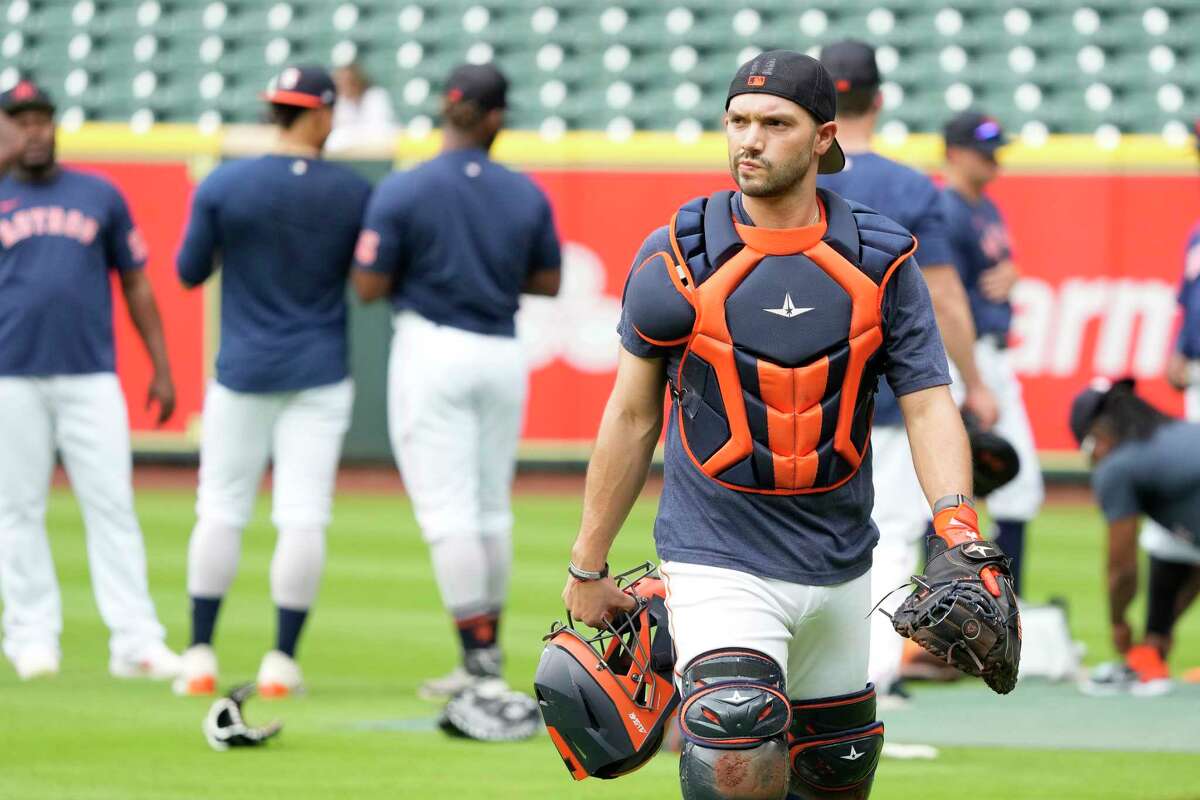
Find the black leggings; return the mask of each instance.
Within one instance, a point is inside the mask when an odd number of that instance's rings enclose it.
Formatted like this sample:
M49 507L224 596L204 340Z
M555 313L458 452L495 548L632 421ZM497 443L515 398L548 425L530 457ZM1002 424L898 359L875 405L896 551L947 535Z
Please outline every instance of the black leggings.
M1200 565L1189 564L1163 560L1152 556L1149 560L1149 591L1146 632L1169 638L1175 623L1182 610L1179 606L1181 596L1185 589L1200 571Z

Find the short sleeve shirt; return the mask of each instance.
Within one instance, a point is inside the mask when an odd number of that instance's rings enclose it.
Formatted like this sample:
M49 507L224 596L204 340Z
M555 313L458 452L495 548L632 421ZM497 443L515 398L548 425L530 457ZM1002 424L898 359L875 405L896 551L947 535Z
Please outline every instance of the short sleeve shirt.
M107 372L115 370L110 274L144 268L147 256L145 243L119 190L104 178L63 168L46 182L26 183L11 175L0 178L0 375L42 376Z
M917 257L922 265L929 267L953 265L953 258L939 192L929 176L873 152L848 154L846 168L838 173L818 176L818 185L870 208L896 221L914 234L918 241ZM902 417L889 383L882 385L877 396L875 419L876 425L901 425Z
M1200 359L1200 223L1192 231L1185 248L1183 273L1180 287L1179 302L1183 318L1177 346L1178 350L1189 359Z
M1092 474L1093 491L1106 519L1110 522L1144 514L1191 545L1200 546L1200 423L1174 422L1159 428L1148 440L1123 442L1097 465Z
M449 150L408 172L395 173L384 180L376 190L366 211L356 268L392 277L392 305L397 310L411 310L436 323L487 335L514 336L520 294L531 272L561 268L560 246L549 202L543 192L527 177L494 162L480 149Z
M1011 258L1011 246L1007 228L998 207L986 196L973 203L952 189L946 188L942 194L943 210L948 230L953 260L968 296L978 335L1006 336L1011 326L1013 313L1011 303L993 301L985 297L980 288L980 279L984 272Z
M832 585L856 578L870 569L871 553L879 534L870 516L874 498L869 455L851 480L828 492L789 496L748 493L726 488L702 473L685 454L678 427L678 409L673 403L668 425L664 464L665 480L654 531L659 558L728 568L806 585ZM935 322L927 287L913 258L901 265L889 282L884 302L885 378L894 391L900 395L949 383L945 355ZM649 344L639 336L623 311L618 327L623 347L637 357L665 359L669 374L678 370L684 346L666 347ZM670 252L669 234L664 226L649 236L634 259L632 270L657 251ZM737 200L733 205L744 224L752 224Z

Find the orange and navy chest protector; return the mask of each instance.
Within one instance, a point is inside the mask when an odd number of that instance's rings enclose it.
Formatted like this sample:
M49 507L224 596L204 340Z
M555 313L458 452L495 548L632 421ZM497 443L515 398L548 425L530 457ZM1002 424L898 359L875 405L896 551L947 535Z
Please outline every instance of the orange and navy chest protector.
M889 279L916 248L915 237L892 220L825 190L817 190L823 221L802 229L765 229L736 222L732 191L693 200L679 209L670 223L671 252L654 253L635 269L626 288L625 311L638 336L653 345L685 348L668 377L678 415L679 436L690 459L706 476L726 487L745 492L790 495L829 491L848 481L859 469L868 448L876 384L885 359L884 298Z

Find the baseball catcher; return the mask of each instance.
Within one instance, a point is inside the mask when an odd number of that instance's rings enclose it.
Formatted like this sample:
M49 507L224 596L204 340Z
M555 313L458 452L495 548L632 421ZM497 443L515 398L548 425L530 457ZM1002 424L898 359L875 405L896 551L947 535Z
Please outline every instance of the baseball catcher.
M935 535L931 541L929 558L924 575L914 576L916 588L891 618L896 631L963 672L983 679L998 694L1007 694L1015 687L1018 674L1021 640L1019 614L1008 560L996 545L981 539L978 529L978 518L972 504L965 496L940 501L934 511Z

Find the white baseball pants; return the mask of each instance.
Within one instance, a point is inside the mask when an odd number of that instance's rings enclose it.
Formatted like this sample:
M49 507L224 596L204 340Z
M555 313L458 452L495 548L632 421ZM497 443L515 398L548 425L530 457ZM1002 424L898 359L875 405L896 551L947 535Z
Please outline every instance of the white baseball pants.
M200 520L240 530L250 521L259 486L269 459L273 464L273 503L272 520L277 528L324 528L331 519L334 486L344 435L349 427L354 395L353 382L347 379L335 384L290 392L264 393L239 393L212 381L207 388L203 417L197 514Z
M988 496L986 500L988 512L993 519L1022 521L1028 522L1036 516L1044 500L1045 490L1037 451L1023 398L1022 387L1012 367L1007 350L999 348L991 338L983 338L976 343L975 352L976 363L982 379L995 396L999 407L999 417L993 430L1010 442L1020 458L1020 470L1014 479Z
M148 590L144 543L133 506L129 428L125 402L116 374L108 373L51 377L0 377L0 597L3 601L4 653L12 658L27 645L36 644L57 649L62 626L61 600L45 526L47 497L57 448L82 510L94 594L102 618L111 631L110 648L114 657L130 657L151 642L165 639Z
M512 529L511 487L527 389L527 375L523 352L517 338L485 335L436 324L412 312L397 313L389 367L389 431L393 449L423 535L430 544L449 537L508 537Z
M872 466L875 497L872 518L879 530L880 539L874 551L870 593L872 606L879 602L879 609L870 615L870 680L883 690L899 678L905 640L897 634L883 611L894 613L908 593L908 589L896 590L908 584L912 575L920 569L924 536L933 516L916 476L906 431L902 425L874 427L871 436Z
M664 562L660 568L666 587L671 629L676 652L676 676L681 676L688 663L699 655L716 649L743 648L764 652L780 665L786 677L786 695L795 700L824 698L861 691L867 683L868 650L870 642L866 618L870 605L870 574L835 586L809 586L761 577L730 569L681 562Z

